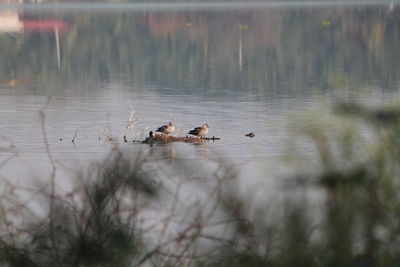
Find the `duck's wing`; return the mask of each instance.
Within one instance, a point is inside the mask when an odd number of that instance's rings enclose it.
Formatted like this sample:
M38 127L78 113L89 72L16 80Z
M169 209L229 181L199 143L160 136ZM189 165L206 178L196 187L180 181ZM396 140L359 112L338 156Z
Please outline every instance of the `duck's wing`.
M199 134L202 129L202 127L197 127L192 130L188 132L190 133L187 134L195 135L199 135Z
M160 127L155 131L158 132L162 132L162 133L166 132L168 125L164 125Z

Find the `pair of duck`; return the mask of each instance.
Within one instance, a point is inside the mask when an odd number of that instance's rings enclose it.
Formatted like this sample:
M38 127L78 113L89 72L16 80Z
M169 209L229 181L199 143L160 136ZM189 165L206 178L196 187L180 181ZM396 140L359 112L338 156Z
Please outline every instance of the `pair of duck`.
M207 123L202 123L204 124L200 127L197 127L189 131L188 134L196 136L201 137L205 136L208 132L209 127ZM175 129L174 124L173 126L172 122L170 122L166 125L164 125L158 128L156 131L167 135L173 132Z

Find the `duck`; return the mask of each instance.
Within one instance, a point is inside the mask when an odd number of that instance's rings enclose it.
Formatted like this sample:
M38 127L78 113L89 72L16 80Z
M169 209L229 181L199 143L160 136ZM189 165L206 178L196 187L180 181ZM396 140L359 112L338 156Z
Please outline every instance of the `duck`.
M249 133L244 136L246 136L252 138L256 137L254 136L256 135L252 132Z
M190 130L188 134L196 136L200 137L199 138L204 136L208 133L209 129L209 127L207 123L203 123L202 127L197 127L192 130Z
M173 122L169 122L167 125L163 125L156 130L156 132L160 132L167 135L171 133L175 130L175 126L171 123Z

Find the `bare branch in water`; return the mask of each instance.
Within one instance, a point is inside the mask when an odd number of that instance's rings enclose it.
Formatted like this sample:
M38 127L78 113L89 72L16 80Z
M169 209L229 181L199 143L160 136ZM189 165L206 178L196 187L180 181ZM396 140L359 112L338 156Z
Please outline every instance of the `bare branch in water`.
M124 141L127 142L128 140L128 134L129 130L133 129L136 124L140 121L140 118L135 118L134 115L136 111L134 108L134 107L131 103L129 104L130 108L129 112L130 114L129 120L124 133Z
M107 128L103 128L105 129L100 129L99 131L103 136L107 137L109 141L112 141L113 139Z
M73 137L72 142L73 143L75 143L75 139L77 135L78 129L79 128L77 128Z

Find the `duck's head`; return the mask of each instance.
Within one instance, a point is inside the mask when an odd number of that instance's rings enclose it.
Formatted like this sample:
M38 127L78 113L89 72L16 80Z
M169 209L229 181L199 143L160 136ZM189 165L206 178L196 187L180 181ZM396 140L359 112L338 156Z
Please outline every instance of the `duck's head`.
M169 122L168 124L169 126L173 126L172 122Z
M203 128L209 128L208 124L207 123L203 123Z

